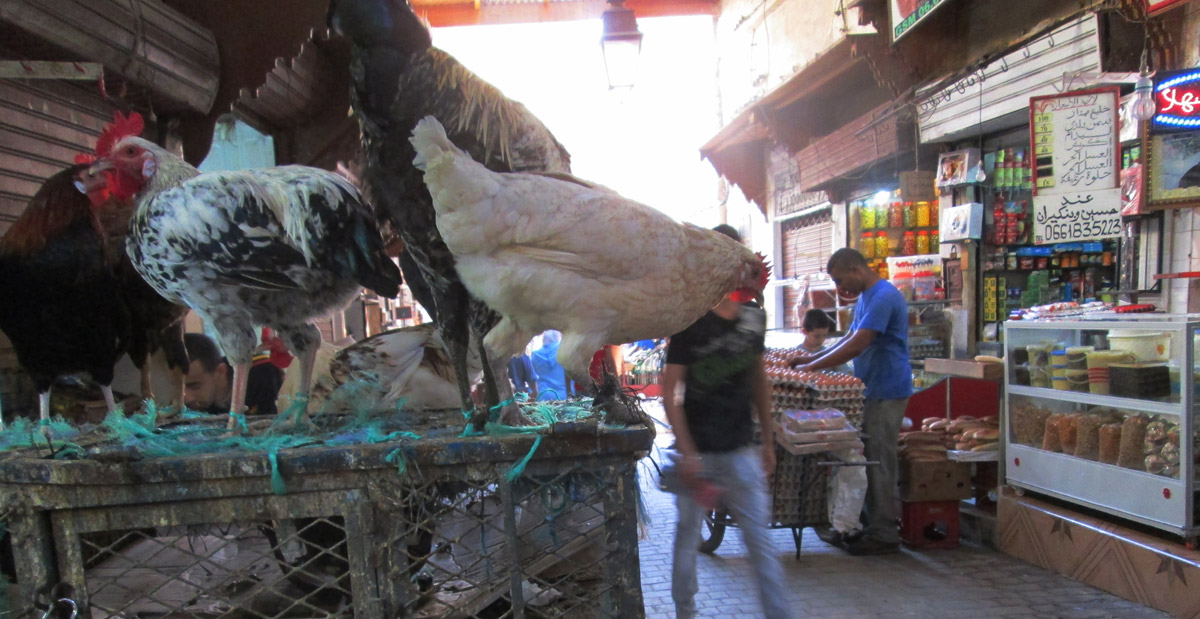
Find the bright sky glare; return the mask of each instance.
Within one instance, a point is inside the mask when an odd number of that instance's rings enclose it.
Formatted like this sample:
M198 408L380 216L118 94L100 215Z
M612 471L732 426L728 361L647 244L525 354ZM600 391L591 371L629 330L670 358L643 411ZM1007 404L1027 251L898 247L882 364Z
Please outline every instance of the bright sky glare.
M713 21L709 16L638 18L639 29L644 33L637 84L630 92L609 92L599 42L601 27L600 20L434 29L434 44L535 113L570 151L574 175L608 186L627 197L650 205L678 219L708 226L720 223L716 196L717 176L708 162L700 160L699 147L719 130Z

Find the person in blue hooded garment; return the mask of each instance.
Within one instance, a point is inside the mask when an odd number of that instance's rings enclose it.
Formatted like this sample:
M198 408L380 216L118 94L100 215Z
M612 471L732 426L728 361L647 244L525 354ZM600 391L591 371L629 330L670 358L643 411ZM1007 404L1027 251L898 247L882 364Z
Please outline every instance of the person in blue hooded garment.
M557 355L561 340L561 332L554 330L548 330L542 334L542 347L532 352L531 358L534 372L537 377L537 397L538 401L559 400L564 400L570 397L569 382L566 377L564 368L557 359Z

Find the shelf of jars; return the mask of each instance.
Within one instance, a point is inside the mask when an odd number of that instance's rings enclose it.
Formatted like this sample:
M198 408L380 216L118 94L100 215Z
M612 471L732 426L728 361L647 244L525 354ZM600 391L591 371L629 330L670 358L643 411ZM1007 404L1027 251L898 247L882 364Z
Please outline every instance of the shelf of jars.
M1187 537L1198 535L1196 458L1200 453L1193 419L1197 387L1195 357L1200 316L1102 314L1069 320L1008 321L1006 327L1005 444L1007 483Z

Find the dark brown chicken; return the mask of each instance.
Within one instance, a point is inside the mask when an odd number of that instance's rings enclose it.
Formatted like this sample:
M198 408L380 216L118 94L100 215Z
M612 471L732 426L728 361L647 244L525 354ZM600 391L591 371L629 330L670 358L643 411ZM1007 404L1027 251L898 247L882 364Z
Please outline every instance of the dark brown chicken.
M89 166L79 163L49 177L33 197L28 207L0 240L0 329L10 338L19 363L32 378L39 395L39 414L44 425L49 421L50 388L56 377L86 372L100 385L110 412L116 407L111 388L114 364L126 350L130 333L130 314L120 295L114 268L119 253L109 247L92 203L104 201L100 192L91 201L81 188Z

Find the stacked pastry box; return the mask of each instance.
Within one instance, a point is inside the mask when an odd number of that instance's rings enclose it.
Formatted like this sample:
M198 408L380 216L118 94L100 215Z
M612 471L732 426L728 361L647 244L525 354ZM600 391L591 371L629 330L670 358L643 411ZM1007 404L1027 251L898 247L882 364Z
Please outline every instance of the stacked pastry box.
M835 451L851 448L863 448L857 431L841 411L830 409L812 411L804 410L785 410L778 418L776 432L777 442L793 455Z
M788 365L788 360L801 352L799 349L772 349L764 351L764 363L766 372L771 383L773 411L777 420L785 411L796 410L808 411L830 409L841 411L853 427L860 427L865 387L860 380L851 375L832 372L807 372L791 369Z

